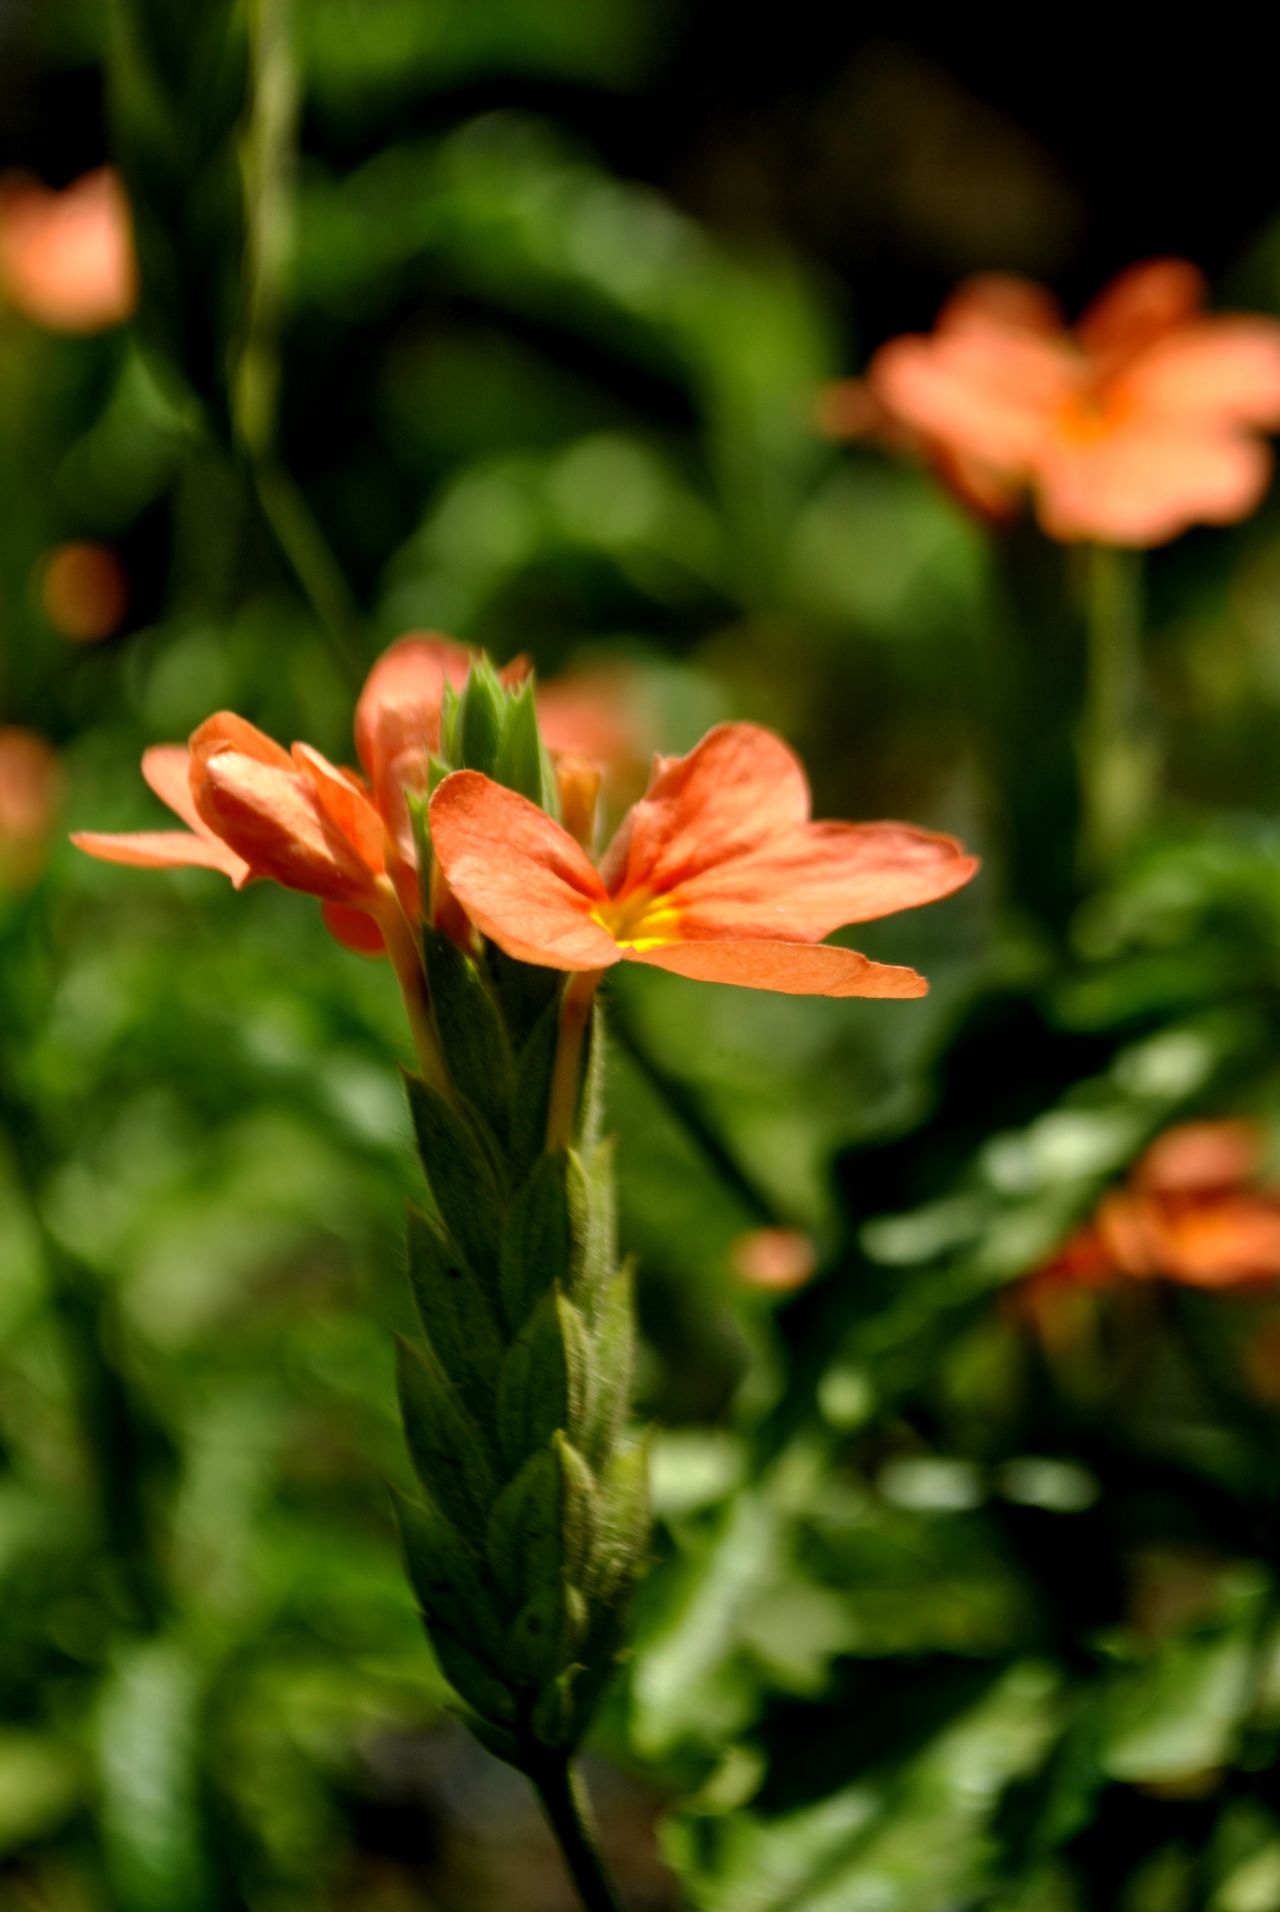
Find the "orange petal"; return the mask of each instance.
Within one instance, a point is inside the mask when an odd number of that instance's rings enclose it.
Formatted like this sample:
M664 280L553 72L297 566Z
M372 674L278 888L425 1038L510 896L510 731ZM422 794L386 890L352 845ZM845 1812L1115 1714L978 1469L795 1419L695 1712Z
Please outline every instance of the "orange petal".
M681 935L696 940L716 936L783 936L789 940L817 942L842 925L874 919L939 900L969 882L979 865L955 839L898 823L847 824L825 821L782 833L758 850L731 858L664 892L663 901L679 913Z
M808 821L809 785L799 760L782 739L767 729L748 723L728 723L713 728L686 757L660 759L645 797L634 807L606 857L602 874L611 893L617 897L642 888L661 896L705 869L754 849Z
M187 745L163 744L150 747L144 751L141 763L143 777L155 795L191 829L201 833L204 828L196 810L190 784L191 753Z
M1087 354L1105 356L1128 356L1201 312L1208 291L1204 277L1190 261L1166 258L1139 263L1122 272L1089 305L1076 327L1076 336Z
M585 757L563 753L555 757L554 768L561 820L568 833L589 852L594 842L602 778L602 765Z
M473 923L510 956L521 961L568 970L591 970L614 964L621 954L612 936L593 918L592 911L607 899L604 886L581 847L536 805L474 771L459 771L446 778L432 798L429 815L432 844L451 889Z
M366 912L327 900L322 906L321 912L324 923L330 932L341 945L358 954L374 957L386 955L386 946L381 930L373 917Z
M1014 274L989 273L972 276L954 291L939 314L936 330L940 333L1010 328L1048 337L1062 334L1064 327L1062 311L1055 297L1041 285Z
M1130 362L1113 386L1118 399L1168 421L1213 426L1251 425L1264 429L1280 428L1280 323L1266 318L1220 317L1188 325L1157 341Z
M406 750L431 752L439 746L441 706L446 682L459 691L464 685L476 653L440 634L411 634L396 641L375 661L362 690L355 715L355 737L359 760L378 791L389 766Z
M894 417L927 439L1003 473L1017 475L1036 452L1081 375L1069 350L1058 342L1011 328L967 330L928 338L904 338L892 341L874 356L868 375L875 393Z
M0 191L0 289L9 302L39 324L57 332L86 333L116 325L128 317L136 301L136 275L127 204L117 175L106 167L85 174L60 192L29 180L8 180Z
M382 821L359 782L353 780L352 773L337 768L309 745L295 743L292 754L294 763L310 780L315 797L323 816L343 840L350 844L362 864L380 874L385 865L384 849L385 835Z
M208 757L200 773L198 750L193 746L193 786L199 813L206 825L248 863L255 874L323 899L360 906L377 893L380 872L372 867L323 807L311 777L295 769L286 756L287 768L225 748Z
M203 867L221 871L240 886L245 879L247 867L243 860L226 846L210 836L169 831L112 834L88 832L73 833L70 840L78 848L100 860L130 866L160 868L181 867Z
M1056 442L1042 460L1037 495L1038 516L1048 535L1065 540L1091 539L1112 544L1143 548L1163 543L1196 523L1234 523L1255 509L1265 491L1271 468L1270 450L1258 440L1139 422L1114 428L1092 440Z
M1263 1137L1254 1123L1244 1119L1221 1119L1180 1124L1162 1134L1148 1149L1134 1170L1134 1182L1145 1190L1177 1192L1223 1190L1244 1184L1260 1171L1263 1153Z
M208 761L221 751L232 750L262 763L281 769L292 770L290 754L256 726L229 710L216 713L199 726L190 739L191 764L190 779L193 791Z
M693 979L796 995L843 997L917 998L927 993L927 981L911 969L877 963L859 953L834 946L755 940L674 943L643 951L624 949L623 958Z

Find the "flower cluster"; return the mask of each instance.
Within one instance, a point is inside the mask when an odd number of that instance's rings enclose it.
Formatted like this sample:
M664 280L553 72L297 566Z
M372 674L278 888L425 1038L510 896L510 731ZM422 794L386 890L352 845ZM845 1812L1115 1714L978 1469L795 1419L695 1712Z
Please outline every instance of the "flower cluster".
M185 831L76 835L78 847L108 861L151 866L195 865L220 870L238 887L262 877L321 899L328 928L346 946L369 954L388 949L403 980L421 918L465 942L474 928L519 962L594 976L624 959L695 978L793 994L918 997L927 987L920 975L822 942L833 930L943 898L971 879L977 864L954 839L899 823L814 823L804 770L788 747L768 730L746 723L721 724L684 758L658 758L646 795L628 813L598 868L589 853L599 769L572 753L558 757L557 796L536 802L497 756L479 768L448 769L467 760L465 741L444 734L475 659L448 639L414 636L396 643L374 666L359 701L354 728L360 771L337 767L305 743L285 750L241 717L223 711L200 725L187 746L161 745L145 754L142 770L152 788L188 827ZM428 826L433 866L424 872L418 850L422 822ZM520 684L525 665L504 672L508 687Z
M1042 527L1056 539L1144 547L1162 543L1195 523L1232 523L1255 509L1269 480L1272 456L1256 434L1280 428L1280 323L1263 317L1208 315L1203 276L1187 261L1155 260L1127 270L1093 301L1074 328L1068 328L1052 295L1032 283L998 274L970 280L948 300L931 335L902 337L884 345L872 360L865 385L853 380L824 395L823 421L837 435L877 434L919 449L968 503L988 517L1008 516L1024 491L1031 492Z

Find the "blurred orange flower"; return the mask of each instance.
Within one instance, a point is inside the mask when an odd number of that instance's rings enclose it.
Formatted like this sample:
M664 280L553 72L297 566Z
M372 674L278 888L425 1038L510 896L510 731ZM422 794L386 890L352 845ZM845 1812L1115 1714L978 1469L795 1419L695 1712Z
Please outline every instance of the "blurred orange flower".
M1162 1279L1205 1289L1252 1291L1280 1282L1280 1190L1261 1181L1262 1141L1252 1123L1230 1120L1179 1125L1158 1139L1135 1166L1127 1183L1104 1197L1091 1221L1068 1241L1061 1253L1019 1286L1016 1305L1035 1304L1065 1287L1101 1288L1132 1280Z
M39 325L58 332L89 333L117 325L129 317L136 303L136 272L127 205L118 177L110 168L89 172L60 192L26 177L10 176L0 183L0 292L8 303Z
M920 447L968 502L988 515L1008 513L1023 490L1031 491L1042 527L1055 539L1140 547L1163 543L1195 523L1229 523L1257 507L1269 480L1272 454L1256 434L1280 428L1280 323L1264 317L1210 315L1204 310L1206 283L1192 264L1171 258L1134 266L1111 283L1070 330L1049 293L1011 276L980 277L961 287L944 308L932 335L897 338L872 359L865 388L837 385L823 400L827 428L845 435L896 433Z
M926 993L926 981L910 969L885 965L820 940L836 928L937 900L969 881L977 866L955 840L896 823L852 824L810 822L808 785L801 763L777 736L752 724L734 723L717 726L684 758L658 758L647 794L626 816L598 872L577 840L535 805L475 772L462 770L445 779L430 802L431 837L449 885L476 926L515 959L576 972L598 972L626 959L697 979L798 994L913 997Z
M814 1274L817 1264L816 1250L811 1236L797 1229L774 1226L750 1230L736 1237L729 1247L728 1258L730 1270L741 1283L757 1290L785 1293L802 1287Z
M41 571L39 584L41 603L49 622L63 635L78 642L93 642L112 635L123 621L128 599L128 585L122 565L111 548L98 543L83 541L62 544L47 555Z
M15 727L0 727L0 889L23 889L35 880L44 864L47 846L62 801L63 777L55 750L44 738L31 731Z

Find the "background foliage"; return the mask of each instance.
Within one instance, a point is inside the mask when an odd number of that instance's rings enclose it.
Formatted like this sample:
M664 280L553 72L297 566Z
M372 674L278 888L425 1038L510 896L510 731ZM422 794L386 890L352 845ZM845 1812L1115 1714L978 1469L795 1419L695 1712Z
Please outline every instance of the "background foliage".
M1274 178L1212 154L1213 228L1198 196L1119 173L1117 194L1046 95L1007 105L1013 59L796 25L793 45L726 39L722 8L563 0L121 0L112 8L0 6L0 159L60 184L109 156L127 179L146 291L134 326L69 339L0 312L0 716L57 746L68 827L145 826L138 753L224 705L344 758L354 685L383 642L419 626L534 658L542 675L619 664L642 744L677 751L729 714L772 722L804 752L821 815L902 815L965 834L985 855L983 880L945 905L865 931L858 945L931 974L926 1004L808 1004L621 974L611 995L625 1242L637 1252L661 1538L590 1776L631 1904L722 1912L1264 1912L1280 1903L1278 1527L1273 1303L1153 1287L1097 1312L1066 1346L1034 1334L1001 1292L1048 1256L1163 1125L1199 1113L1275 1118L1280 916L1274 737L1280 712L1280 514L1182 540L1149 564L1149 656L1170 792L1158 834L1102 894L1078 893L1068 739L1080 669L1068 560L1027 533L995 545L916 470L818 437L813 394L898 325L923 324L954 275L991 263L1039 271L1072 291L1157 248L1196 250L1236 302L1280 310ZM46 1911L565 1906L565 1886L524 1792L453 1727L402 1576L385 1481L403 1481L388 1332L407 1317L399 1234L412 1157L392 1059L405 1049L390 978L329 943L307 903L190 874L137 878L78 859L57 832L41 875L0 895L0 1903ZM50 550L73 539L107 543L125 567L129 608L114 636L76 646L55 626L41 582ZM790 1298L735 1275L734 1243L766 1224L811 1234L819 1272ZM1098 143L1114 155L1129 115L1156 111L1103 91Z

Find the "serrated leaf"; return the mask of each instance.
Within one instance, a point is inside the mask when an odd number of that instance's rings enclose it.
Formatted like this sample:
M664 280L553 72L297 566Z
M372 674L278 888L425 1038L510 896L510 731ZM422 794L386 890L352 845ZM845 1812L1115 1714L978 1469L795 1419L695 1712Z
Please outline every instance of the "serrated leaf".
M595 1468L604 1464L626 1421L630 1406L635 1364L635 1329L632 1263L627 1262L606 1286L598 1314L588 1325L591 1373L589 1412L584 1433L584 1452L589 1463Z
M547 1443L558 1428L572 1435L581 1428L587 1400L587 1347L582 1318L558 1289L542 1299L508 1351L500 1378L497 1399L497 1430L503 1456L509 1468L518 1468L526 1456Z
M494 775L494 780L522 794L559 821L559 810L555 778L549 756L542 742L537 722L533 678L528 678L508 700Z
M393 1495L409 1577L429 1627L442 1627L484 1662L494 1666L501 1656L506 1627L477 1557L450 1520L434 1505L412 1500L393 1488Z
M497 1480L485 1440L472 1417L466 1411L431 1350L421 1351L397 1336L399 1397L408 1448L416 1471L430 1498L466 1532L482 1532L497 1494Z
M495 1164L474 1128L419 1077L408 1074L406 1081L419 1151L430 1190L450 1237L455 1241L469 1267L496 1300L505 1199Z
M568 1284L573 1246L564 1154L542 1156L510 1208L501 1248L501 1296L505 1318L512 1332L519 1331L539 1301L558 1283Z
M506 1135L514 1081L514 1064L506 1031L495 997L476 964L449 938L427 928L423 934L423 947L436 1027L449 1072L459 1091L479 1112L497 1137Z

